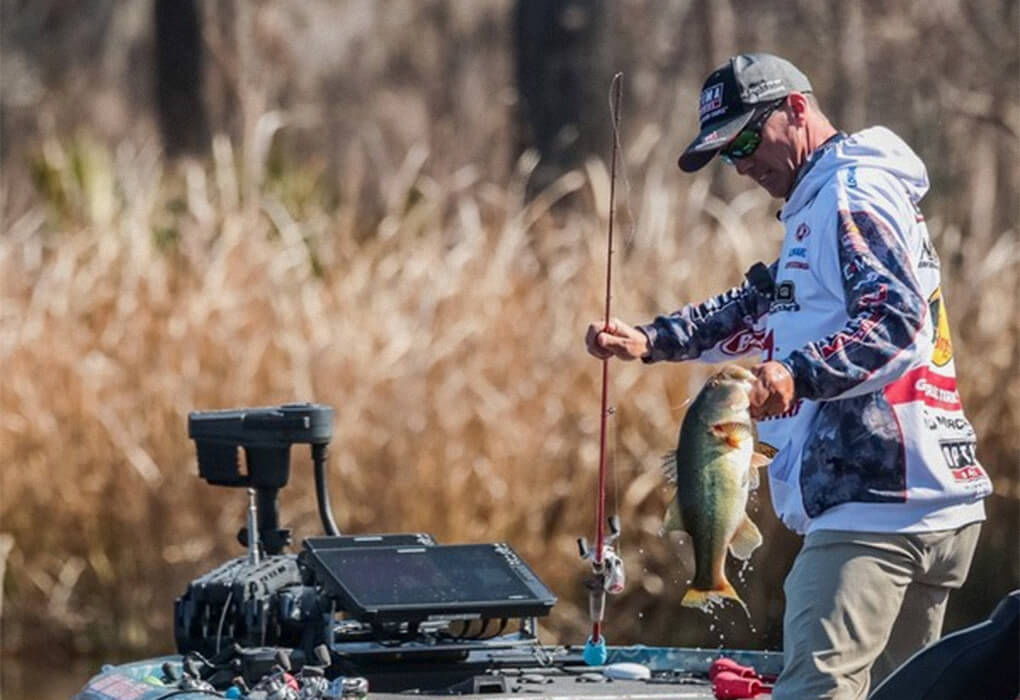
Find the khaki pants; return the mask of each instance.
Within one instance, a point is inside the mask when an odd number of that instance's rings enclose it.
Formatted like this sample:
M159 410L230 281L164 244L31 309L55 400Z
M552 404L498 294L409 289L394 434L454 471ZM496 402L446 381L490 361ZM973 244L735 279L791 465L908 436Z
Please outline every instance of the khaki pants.
M784 619L784 667L773 692L773 700L800 700L819 698L852 699L865 698L870 689L917 650L940 637L949 591L960 587L967 576L981 525L974 523L955 530L913 534L818 531L808 534L784 585L786 604Z

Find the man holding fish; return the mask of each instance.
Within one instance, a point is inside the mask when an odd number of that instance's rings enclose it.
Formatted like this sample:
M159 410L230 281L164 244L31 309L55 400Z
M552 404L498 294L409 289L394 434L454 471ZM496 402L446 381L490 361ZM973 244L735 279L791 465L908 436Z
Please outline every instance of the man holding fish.
M675 463L678 493L667 520L691 534L698 569L684 605L737 597L722 571L726 548L746 559L761 537L742 511L758 465L766 460L773 504L783 523L806 538L785 583L784 668L773 693L773 698L864 698L871 687L922 646L940 637L948 592L961 586L970 566L991 483L974 455L975 436L960 404L937 256L918 205L929 186L924 164L900 138L882 126L849 135L835 129L818 106L808 78L788 61L766 53L734 56L707 78L700 99L700 133L679 158L680 169L693 173L716 155L785 203L779 216L786 233L778 261L752 267L741 286L636 327L617 320L588 327L586 346L595 358L719 362L758 352L762 361L747 370L730 365L709 381L684 418ZM752 454L756 428L759 454Z

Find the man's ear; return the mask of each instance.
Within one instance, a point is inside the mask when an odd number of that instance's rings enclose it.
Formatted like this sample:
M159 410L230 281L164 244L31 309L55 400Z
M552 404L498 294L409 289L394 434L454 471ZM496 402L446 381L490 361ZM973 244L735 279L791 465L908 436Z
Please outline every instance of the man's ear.
M797 92L791 92L787 98L789 106L795 121L799 123L803 121L806 117L809 106L808 100L803 93Z

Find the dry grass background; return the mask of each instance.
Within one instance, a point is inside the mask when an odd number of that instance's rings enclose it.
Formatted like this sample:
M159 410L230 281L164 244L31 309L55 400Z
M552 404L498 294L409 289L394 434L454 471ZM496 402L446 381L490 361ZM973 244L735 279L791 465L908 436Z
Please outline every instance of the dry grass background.
M579 642L587 624L574 537L592 534L598 439L598 364L583 352L583 328L601 315L608 177L600 161L566 175L530 203L523 193L536 159L527 152L504 177L491 164L501 156L448 150L458 130L421 123L429 139L393 132L357 131L336 188L321 161L280 159L274 140L282 114L265 109L249 113L245 139L216 138L211 159L167 165L151 138L126 138L115 146L53 130L27 151L33 179L8 172L1 189L4 221L0 245L0 356L3 410L0 420L0 561L4 561L3 646L6 651L57 650L123 657L171 648L171 604L190 579L238 551L233 535L242 522L243 496L199 482L186 429L187 410L308 400L337 407L329 476L340 528L353 532L429 531L442 541L510 541L561 598L546 626L546 641ZM776 523L764 492L754 505L767 541L741 579L755 629L731 610L715 621L679 607L690 558L656 535L668 494L659 476L659 457L673 445L685 403L711 370L704 366L616 364L613 373L613 494L626 528L621 542L630 577L628 591L610 604L607 628L611 643L779 646L783 577L798 543ZM639 321L733 285L752 262L774 256L781 234L768 198L731 180L678 177L674 160L682 133L639 121L624 135L629 188L622 188L614 309L622 317ZM951 201L942 200L930 226L942 256L962 392L997 490L971 579L952 604L950 627L972 621L1020 580L1016 534L1020 485L1017 478L1020 390L1015 380L1020 321L1015 308L1020 255L1015 227L964 232ZM284 521L300 536L318 533L309 459L296 453L290 488L283 496ZM470 142L498 138L500 122L482 119ZM406 94L380 90L377 100L401 107ZM425 120L417 102L404 112Z

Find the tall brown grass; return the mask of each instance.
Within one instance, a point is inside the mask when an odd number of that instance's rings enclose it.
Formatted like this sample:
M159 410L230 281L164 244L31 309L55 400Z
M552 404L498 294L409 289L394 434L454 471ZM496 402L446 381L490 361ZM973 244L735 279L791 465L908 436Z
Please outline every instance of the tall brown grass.
M442 541L510 541L561 598L544 635L548 641L580 642L587 622L574 538L593 530L598 421L598 364L583 352L582 330L601 314L608 177L601 162L566 175L533 202L524 201L525 182L536 161L527 153L507 183L484 182L469 166L437 180L422 167L431 154L420 145L393 171L380 174L387 208L374 231L358 230L355 204L319 199L314 170L266 171L255 186L246 186L230 143L220 138L212 162L166 167L152 147L123 145L113 152L82 140L46 143L35 164L38 203L7 223L0 241L0 350L2 381L0 532L8 539L2 609L5 651L55 648L127 655L171 648L171 603L190 579L239 550L233 535L242 523L243 496L199 482L185 426L187 410L312 400L338 409L329 476L340 527L351 532L429 531ZM613 365L612 500L623 519L622 551L631 576L628 591L611 604L608 623L612 643L779 645L782 577L797 544L775 521L766 495L757 499L767 542L743 580L755 630L737 617L712 621L678 606L691 561L657 533L668 494L659 474L659 456L671 447L685 404L711 370L703 365ZM990 241L964 237L947 222L931 222L945 265L945 280L963 392L997 488L971 594L965 590L955 624L975 618L1018 579L1015 541L1020 391L1013 377L1020 323L1015 312L1019 247L1012 231ZM670 147L628 150L632 186L622 191L614 310L635 322L732 285L752 262L774 255L781 232L765 195L749 189L724 202L711 194L706 177L677 182ZM296 452L290 488L283 496L284 521L300 537L318 532L309 460ZM569 195L575 207L555 206Z

